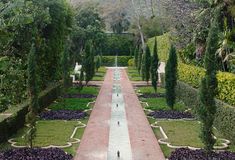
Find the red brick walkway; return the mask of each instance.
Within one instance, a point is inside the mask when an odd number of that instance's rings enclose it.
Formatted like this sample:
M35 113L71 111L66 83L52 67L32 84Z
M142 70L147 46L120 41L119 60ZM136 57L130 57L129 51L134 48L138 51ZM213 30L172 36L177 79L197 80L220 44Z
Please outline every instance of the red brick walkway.
M75 160L107 160L108 147L109 141L109 124L111 109L112 94L113 80L112 81L113 73L113 69L108 69L105 79L98 96L93 110L83 136L75 158ZM140 103L128 78L125 70L121 68L121 85L125 103L127 120L128 122L129 135L130 139L133 160L163 160L165 159L158 143L145 115Z

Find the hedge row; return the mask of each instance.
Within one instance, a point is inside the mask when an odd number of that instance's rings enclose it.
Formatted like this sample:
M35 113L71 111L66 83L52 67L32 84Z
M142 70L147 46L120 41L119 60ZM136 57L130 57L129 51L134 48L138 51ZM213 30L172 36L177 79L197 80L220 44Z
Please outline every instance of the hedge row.
M116 56L102 56L102 65L105 66L115 66L115 60ZM118 66L128 66L128 61L133 57L127 56L118 56Z
M168 33L166 33L160 36L157 36L157 38L158 46L157 46L159 58L162 62L166 62L168 58L168 54L170 50L170 34ZM147 43L150 48L151 52L152 55L153 53L154 45L155 41L155 37L151 38L150 38Z
M224 103L221 101L216 99L217 111L216 117L215 120L214 125L219 131L221 133L235 144L235 111L234 107L227 105L229 104ZM198 90L183 82L178 81L176 88L176 95L178 99L184 102L186 106L193 109L195 112L195 108L199 106L198 92L200 92Z
M224 72L218 72L217 76L218 82L218 93L217 98L231 105L235 105L235 74ZM195 88L199 88L201 80L204 76L205 74L205 70L202 68L185 64L181 63L178 66L178 76L179 80L191 85L192 86Z
M25 117L28 111L29 103L29 101L26 101L26 102L15 107L16 109L12 116L9 117L0 121L0 143L3 142L4 142L11 136L17 132L17 130L23 127L25 123ZM60 93L60 86L62 86L58 83L48 88L42 92L40 93L39 100L40 109L42 109L48 106L56 99L57 99Z

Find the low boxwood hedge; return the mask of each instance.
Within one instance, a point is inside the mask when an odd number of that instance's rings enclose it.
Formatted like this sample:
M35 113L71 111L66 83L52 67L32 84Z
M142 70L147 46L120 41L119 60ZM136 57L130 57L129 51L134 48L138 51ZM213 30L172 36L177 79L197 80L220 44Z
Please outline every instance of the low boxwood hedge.
M115 60L116 56L102 56L102 66L115 66ZM128 61L133 57L127 56L118 56L118 66L128 66Z
M29 101L24 102L24 103L14 107L16 108L13 114L9 117L0 121L0 143L3 142L4 142L11 136L17 132L17 130L23 127L25 123L25 115L27 114L29 105ZM39 109L42 109L50 105L60 94L60 83L58 83L54 85L41 92L39 98L39 104L41 108Z
M217 99L216 98L217 111L215 120L214 125L218 130L221 133L235 144L235 108ZM176 94L177 98L184 102L186 106L190 107L191 108L195 111L195 108L199 106L198 92L200 92L198 90L183 82L178 81L176 88Z
M217 76L218 82L218 93L217 98L231 105L235 105L235 74L230 73L226 72L218 72ZM178 76L179 80L188 84L189 84L195 88L199 88L201 81L205 74L205 70L202 68L194 66L181 63L178 66Z

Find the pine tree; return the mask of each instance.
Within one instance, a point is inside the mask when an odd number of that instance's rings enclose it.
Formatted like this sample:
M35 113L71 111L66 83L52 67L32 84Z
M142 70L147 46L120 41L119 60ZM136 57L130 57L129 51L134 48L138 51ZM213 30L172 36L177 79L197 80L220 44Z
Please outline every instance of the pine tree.
M28 77L28 90L30 101L29 111L27 115L26 116L26 121L29 126L29 129L27 133L26 134L26 138L31 148L33 147L33 139L35 135L36 131L36 117L38 113L39 108L38 99L38 92L37 73L36 69L37 63L37 59L35 46L34 42L31 47L31 49L28 55L28 73L27 71Z
M177 83L177 56L175 47L172 44L171 46L169 56L166 66L165 71L165 77L166 99L167 104L172 110L173 108L175 103L176 97L175 91L175 87Z
M152 85L155 91L156 93L157 91L157 87L158 77L159 79L158 74L159 62L157 47L157 40L155 37L155 42L154 47L152 60L151 65L151 77Z
M218 26L217 15L216 18L212 21L210 30L208 35L207 42L207 46L205 56L205 64L206 74L204 78L202 79L200 89L199 95L200 101L200 106L198 110L199 117L202 123L201 137L202 141L204 143L206 151L212 151L214 145L216 141L213 135L213 126L216 110L216 106L214 98L215 98L216 94L217 83L216 72L216 58L215 54L218 46L217 47L219 37L218 36L219 29Z

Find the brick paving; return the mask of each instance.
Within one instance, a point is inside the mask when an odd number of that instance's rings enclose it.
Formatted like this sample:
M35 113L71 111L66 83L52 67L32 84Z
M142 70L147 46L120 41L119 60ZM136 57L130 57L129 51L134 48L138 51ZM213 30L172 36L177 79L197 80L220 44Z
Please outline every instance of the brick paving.
M88 124L86 128L76 155L75 160L107 160L108 149L109 141L109 130L110 128L109 123L111 116L112 91L113 83L113 69L109 68L107 71L104 82L102 86L89 120ZM126 115L132 153L132 160L163 160L165 159L157 140L151 128L143 110L139 101L135 93L132 85L127 76L125 69L121 69L121 79L120 83L123 96L125 104ZM121 160L125 160L125 157L121 157Z

